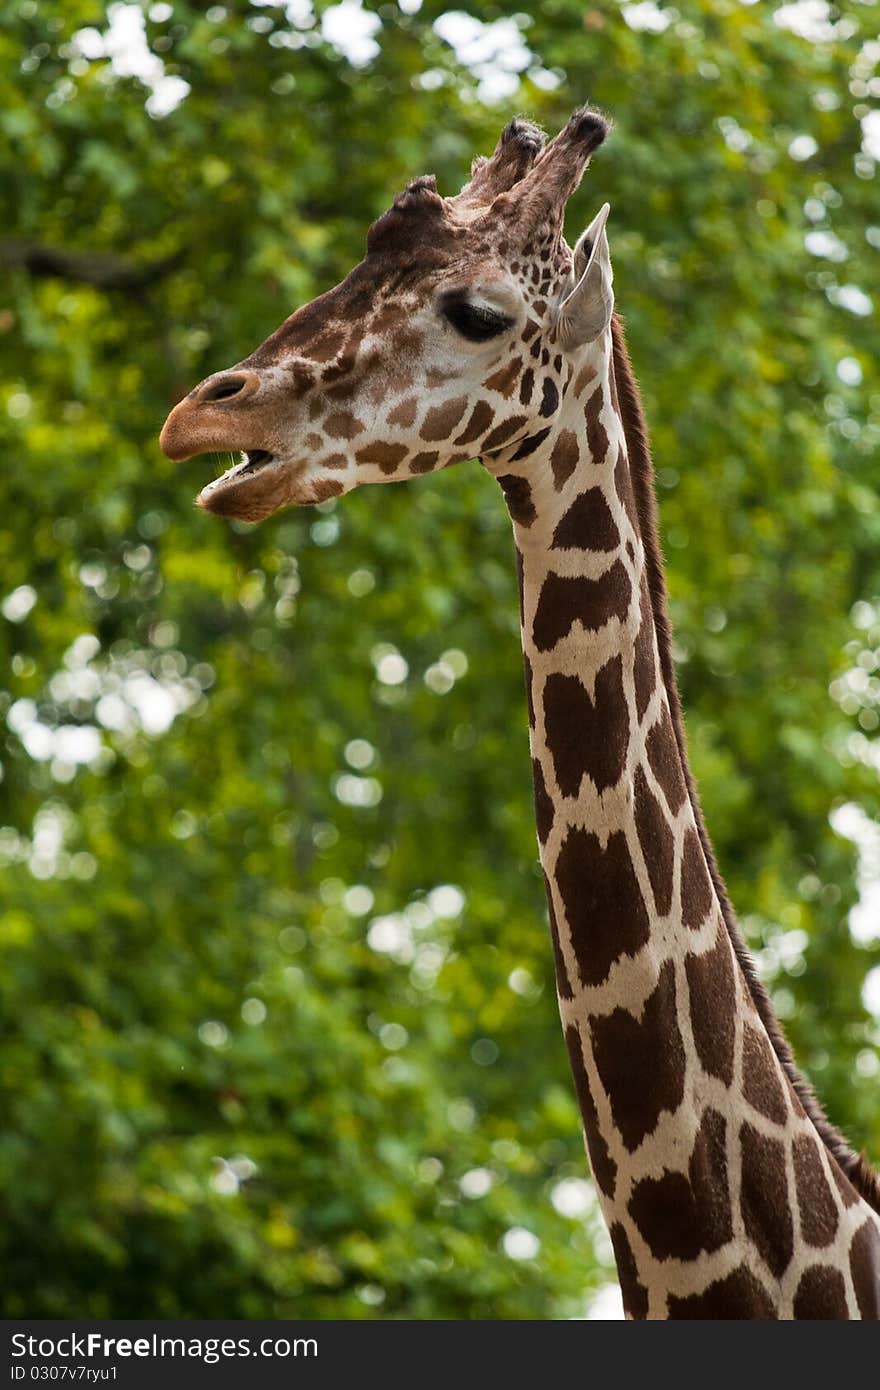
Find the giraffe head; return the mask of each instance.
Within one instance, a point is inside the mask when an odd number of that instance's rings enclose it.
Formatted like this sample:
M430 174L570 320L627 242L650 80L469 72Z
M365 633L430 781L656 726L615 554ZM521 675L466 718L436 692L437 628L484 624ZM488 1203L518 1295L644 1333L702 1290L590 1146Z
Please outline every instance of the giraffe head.
M245 360L206 379L172 410L161 433L161 446L173 460L208 451L241 450L243 459L200 493L198 504L213 513L250 521L262 520L283 505L320 503L365 482L399 481L477 456L500 475L513 460L526 458L549 436L575 357L607 330L613 304L604 207L571 251L561 234L565 205L609 127L602 115L584 107L547 146L538 128L518 119L507 125L491 158L476 160L470 181L456 197L442 198L432 176L416 178L368 231L366 256L338 286L298 310Z

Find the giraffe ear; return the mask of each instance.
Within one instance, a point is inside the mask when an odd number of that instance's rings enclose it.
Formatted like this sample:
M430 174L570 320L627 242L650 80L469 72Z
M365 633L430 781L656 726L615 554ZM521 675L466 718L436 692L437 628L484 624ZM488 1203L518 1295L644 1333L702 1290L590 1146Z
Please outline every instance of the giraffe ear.
M606 202L578 241L574 251L575 286L559 308L557 319L557 332L561 346L570 350L599 338L607 329L611 319L614 305L612 282L613 277L606 228L610 205Z

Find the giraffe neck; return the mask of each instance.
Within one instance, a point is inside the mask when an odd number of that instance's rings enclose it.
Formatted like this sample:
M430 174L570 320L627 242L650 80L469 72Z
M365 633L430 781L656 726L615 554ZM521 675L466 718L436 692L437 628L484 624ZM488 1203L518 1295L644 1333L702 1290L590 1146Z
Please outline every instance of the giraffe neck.
M610 332L571 373L555 427L523 463L495 464L513 519L521 581L522 625L538 837L547 890L560 1008L593 1172L613 1243L627 1312L632 1317L876 1317L876 1268L880 1260L880 1222L847 1179L804 1108L779 1057L731 939L722 894L691 790L669 658L657 551L644 530L654 525L630 468L615 380L615 349Z

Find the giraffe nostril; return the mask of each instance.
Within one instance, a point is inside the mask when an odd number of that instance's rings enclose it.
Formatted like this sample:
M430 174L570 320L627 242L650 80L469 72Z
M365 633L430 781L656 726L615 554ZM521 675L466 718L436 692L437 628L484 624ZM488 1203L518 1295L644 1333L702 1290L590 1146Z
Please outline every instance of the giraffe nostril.
M195 394L195 399L200 403L224 402L237 397L241 398L252 395L259 385L259 380L253 372L228 372L209 379Z

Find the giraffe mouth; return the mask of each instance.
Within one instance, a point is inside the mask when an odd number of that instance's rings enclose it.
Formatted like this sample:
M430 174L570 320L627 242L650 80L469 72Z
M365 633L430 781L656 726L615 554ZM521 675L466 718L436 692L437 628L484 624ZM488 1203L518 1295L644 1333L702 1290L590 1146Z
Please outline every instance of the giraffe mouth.
M204 487L195 500L198 507L215 515L246 522L257 522L265 519L280 508L294 500L291 495L291 462L269 451L262 449L251 449L242 452L239 462Z
M206 498L218 489L259 472L271 464L277 462L276 455L269 451L261 449L243 450L240 461L204 487L199 494L199 500Z

